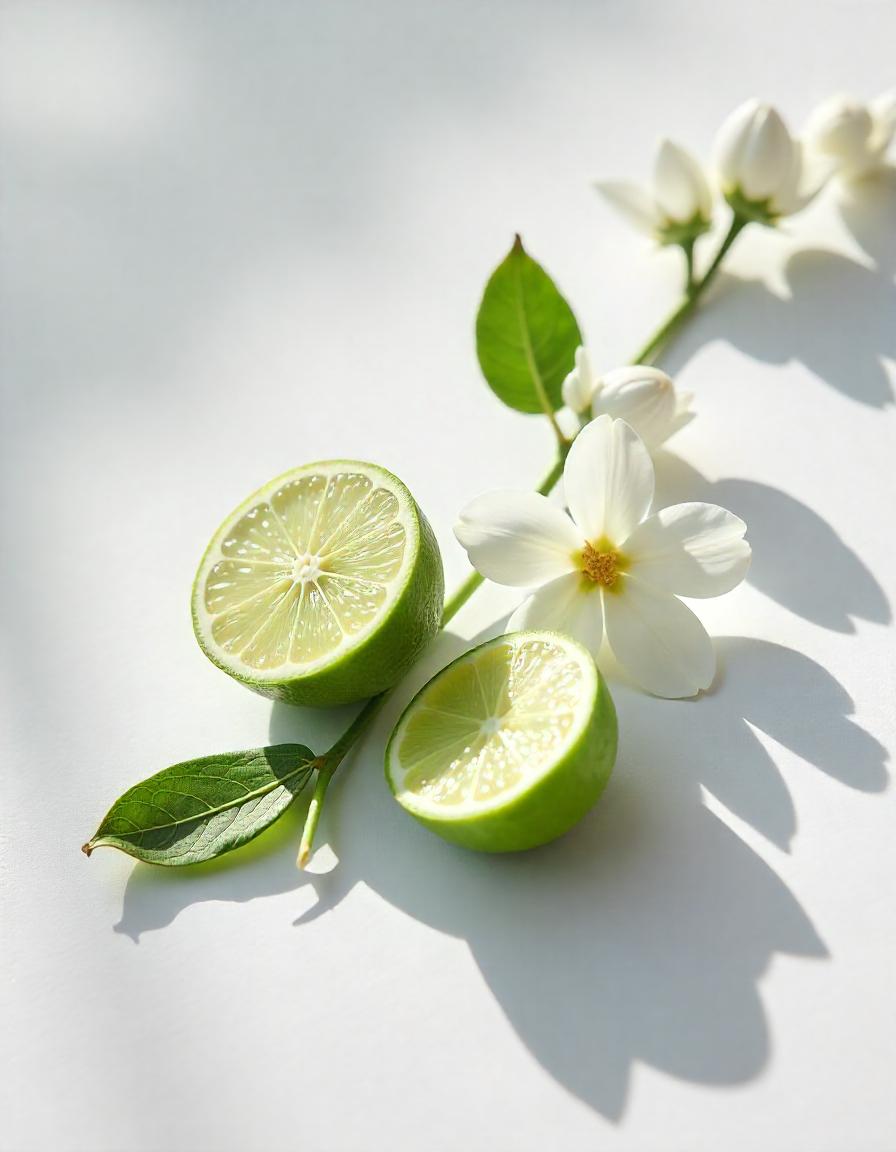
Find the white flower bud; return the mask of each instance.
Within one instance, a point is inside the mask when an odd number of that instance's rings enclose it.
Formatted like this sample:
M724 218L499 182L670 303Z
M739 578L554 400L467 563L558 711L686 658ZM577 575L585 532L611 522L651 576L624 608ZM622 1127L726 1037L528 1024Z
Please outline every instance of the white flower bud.
M805 206L822 187L829 170L804 164L801 142L794 140L776 108L752 99L732 112L720 128L715 145L715 159L722 191L738 210L771 224L779 217L791 214Z
M726 193L738 192L749 201L765 201L774 196L789 177L793 163L793 141L787 128L777 111L773 107L751 99L732 112L723 124L716 139L715 154L722 190Z
M630 425L650 450L656 448L692 417L687 411L688 397L682 397L680 403L673 382L664 372L649 366L639 365L615 369L603 377L592 403L592 410L594 417L604 414L623 420Z
M562 397L565 405L578 415L585 412L590 406L596 383L589 354L586 348L580 346L577 350L575 356L575 367L564 380L562 386Z
M859 178L882 167L886 161L886 153L896 132L896 92L888 92L867 105L844 95L833 96L817 107L810 117L806 130L807 146L816 154L834 161L840 174L848 179Z

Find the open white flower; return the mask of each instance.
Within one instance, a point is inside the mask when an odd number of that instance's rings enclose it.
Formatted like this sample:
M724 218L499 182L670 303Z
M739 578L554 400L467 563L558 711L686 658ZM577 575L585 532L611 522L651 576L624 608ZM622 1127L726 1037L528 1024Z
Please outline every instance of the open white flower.
M579 416L589 410L594 417L605 414L625 420L652 451L657 448L695 416L690 409L693 394L678 391L670 377L653 366L637 365L618 368L600 377L595 374L587 348L581 347L576 352L575 367L564 380L562 391L564 403Z
M683 148L668 140L662 140L655 157L652 184L647 189L629 182L599 181L595 183L596 190L634 226L664 244L678 244L692 240L710 227L712 216L712 195L708 181L698 161Z
M454 531L477 571L499 584L536 589L511 616L510 630L544 627L568 632L587 645L597 659L605 638L618 662L638 684L655 695L673 698L691 696L711 685L716 667L712 643L700 620L677 597L715 597L731 590L744 579L751 558L743 521L718 506L702 503L680 504L648 516L654 493L654 469L647 449L628 424L604 414L583 429L570 450L563 473L569 516L538 493L500 491L481 495L464 509Z
M753 98L740 106L725 120L716 138L715 157L721 190L735 211L747 218L770 224L805 207L819 191L832 170L831 164L807 157L802 142L792 137L777 109Z
M839 175L848 180L860 179L886 166L886 154L896 132L896 90L891 90L866 104L844 95L833 96L817 107L810 117L806 131L807 146L815 152L834 161Z

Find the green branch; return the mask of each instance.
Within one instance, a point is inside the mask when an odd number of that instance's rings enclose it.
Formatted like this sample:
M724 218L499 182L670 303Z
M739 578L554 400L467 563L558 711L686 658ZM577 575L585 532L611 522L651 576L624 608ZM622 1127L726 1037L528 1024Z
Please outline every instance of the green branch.
M729 229L713 259L703 276L694 281L692 257L688 259L688 278L690 286L686 287L684 299L641 348L631 360L632 364L649 364L660 350L665 348L696 309L703 295L713 281L727 253L737 237L749 221L739 215L735 215Z

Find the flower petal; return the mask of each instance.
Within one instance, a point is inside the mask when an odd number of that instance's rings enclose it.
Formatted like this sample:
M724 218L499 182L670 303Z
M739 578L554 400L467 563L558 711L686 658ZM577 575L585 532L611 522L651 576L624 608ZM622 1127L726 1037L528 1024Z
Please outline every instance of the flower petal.
M785 123L775 108L764 104L757 112L752 124L752 130L745 141L743 157L741 187L746 198L760 201L774 195L788 177L794 165L794 143Z
M517 608L508 621L508 631L548 628L568 633L589 649L596 658L603 640L603 613L599 587L576 571L558 578L538 589Z
M672 381L664 372L650 366L632 366L613 370L603 377L602 387L594 398L593 409L595 416L606 413L629 424L648 448L658 447L671 433L676 407L675 389Z
M708 221L712 215L712 197L707 180L699 163L687 150L665 138L660 144L655 160L653 178L655 199L658 206L669 221L685 224L698 217Z
M605 624L608 641L617 661L641 687L659 697L676 698L692 696L712 683L715 671L715 657L711 640L702 624L690 609L670 593L659 591L631 576L626 576L619 592L605 592L603 596Z
M883 93L870 102L870 109L874 123L873 138L873 147L879 147L885 150L896 134L896 88Z
M456 537L467 552L473 566L484 576L498 583L511 586L536 586L575 569L574 554L582 548L583 539L568 516L539 493L498 490L481 495L464 508L454 529Z
M649 193L637 185L625 182L601 181L595 183L595 188L606 200L638 230L652 236L663 226L663 218Z
M730 591L742 581L749 567L751 555L750 545L743 539L746 529L745 523L735 515L716 505L694 502L663 509L638 526L623 546L634 577L655 587L681 596L702 598L718 596Z
M666 440L695 419L696 413L691 409L694 393L677 390L675 413L671 422Z
M608 415L601 415L584 427L572 445L564 469L564 489L570 513L584 536L594 544L604 538L615 544L625 540L648 512L653 498L655 481L653 465L647 448L629 425Z
M580 346L575 352L575 366L566 377L563 382L561 388L562 397L565 404L577 414L584 412L590 405L596 383L588 350L584 346Z
M819 193L837 169L839 163L833 158L808 151L801 141L794 139L791 168L780 188L770 199L770 207L775 214L782 216L792 215L806 207Z

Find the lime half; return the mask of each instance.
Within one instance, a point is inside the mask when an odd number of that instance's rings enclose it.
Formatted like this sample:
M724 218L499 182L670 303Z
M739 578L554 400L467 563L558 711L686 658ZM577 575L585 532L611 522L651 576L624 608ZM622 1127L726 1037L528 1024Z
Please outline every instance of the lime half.
M196 575L192 601L194 632L205 654L220 668L258 692L297 704L327 706L361 699L382 692L402 677L438 629L445 587L439 550L431 528L405 486L392 474L374 464L332 460L296 468L257 491L225 520L211 541Z
M616 755L617 725L614 704L589 652L570 638L553 632L521 632L500 637L470 651L437 674L414 698L394 729L386 753L386 776L397 801L412 815L443 838L468 848L496 852L521 850L543 844L563 834L593 806L609 778Z

